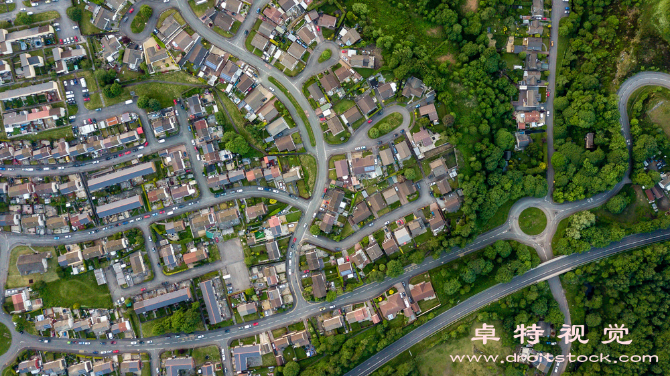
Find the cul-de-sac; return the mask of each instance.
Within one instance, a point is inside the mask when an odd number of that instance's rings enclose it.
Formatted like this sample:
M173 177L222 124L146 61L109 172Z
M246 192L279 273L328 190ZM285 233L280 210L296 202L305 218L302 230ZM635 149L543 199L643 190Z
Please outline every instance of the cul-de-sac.
M0 290L4 294L0 316L0 360L2 376L302 376L670 375L670 197L670 0L0 0Z

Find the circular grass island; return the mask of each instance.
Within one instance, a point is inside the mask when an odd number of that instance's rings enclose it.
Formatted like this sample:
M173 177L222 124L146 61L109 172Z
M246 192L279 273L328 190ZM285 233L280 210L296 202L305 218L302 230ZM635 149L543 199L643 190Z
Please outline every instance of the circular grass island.
M521 214L519 218L519 225L522 231L528 235L537 235L541 233L546 228L547 220L546 216L543 211L538 208L532 207L524 210Z
M2 355L7 352L11 345L12 339L11 333L10 332L6 325L0 323L0 355Z

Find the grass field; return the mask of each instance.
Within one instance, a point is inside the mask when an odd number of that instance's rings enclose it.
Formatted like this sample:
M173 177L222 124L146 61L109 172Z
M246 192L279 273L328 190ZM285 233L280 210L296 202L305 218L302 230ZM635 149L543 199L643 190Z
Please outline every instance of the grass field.
M207 362L211 362L215 363L220 361L221 359L219 347L215 345L203 347L198 347L193 350L192 356L196 364L196 366L200 366Z
M301 155L299 156L302 167L304 178L307 185L307 188L311 194L309 195L313 194L314 184L315 186L315 181L317 173L317 165L316 160L313 156L309 155Z
M8 275L7 279L6 288L12 288L28 286L31 279L34 282L40 281L51 282L58 280L58 277L56 273L57 263L57 256L53 247L38 247L18 246L11 251ZM48 268L46 273L42 274L32 274L28 276L22 276L19 272L16 263L20 255L33 253L34 251L41 252L52 251L52 258L48 260Z
M112 308L112 300L107 285L98 286L93 271L81 274L69 276L46 284L46 289L41 295L44 303L44 307L72 307L75 303L79 303L82 308Z
M147 5L147 8L151 9L151 12L147 12L146 14L142 12L144 6L140 7L137 13L133 19L131 23L131 31L134 33L141 33L146 26L146 24L152 15L153 13L153 9Z
M452 362L448 355L497 355L501 357L508 355L512 353L512 349L508 347L503 346L501 341L488 341L485 346L479 341L472 341L471 338L475 336L475 328L481 328L481 323L475 322L471 327L471 334L455 340L442 341L431 347L426 348L418 354L414 354L416 360L420 375L425 376L452 375L482 376L495 375L502 375L504 370L504 366L495 363L483 362ZM502 327L500 323L494 323L496 329L496 333L501 333Z
M535 235L539 234L546 228L547 220L546 216L543 211L537 208L532 207L526 209L520 214L519 221L519 226L523 232L529 235Z
M198 5L196 5L194 0L189 0L188 2L190 7L198 17L202 16L207 10L214 7L217 1L213 0L209 0L206 2L202 4Z
M7 352L11 344L11 338L12 338L11 334L8 329L4 324L0 324L0 355L2 355Z

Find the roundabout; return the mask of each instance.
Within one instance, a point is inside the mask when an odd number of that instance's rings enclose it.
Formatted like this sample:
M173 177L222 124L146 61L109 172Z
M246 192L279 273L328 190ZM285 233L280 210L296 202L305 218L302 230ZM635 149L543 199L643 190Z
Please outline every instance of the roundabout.
M545 230L547 223L547 217L541 209L534 207L529 207L522 211L519 217L519 226L524 233L528 235L537 235L541 233Z

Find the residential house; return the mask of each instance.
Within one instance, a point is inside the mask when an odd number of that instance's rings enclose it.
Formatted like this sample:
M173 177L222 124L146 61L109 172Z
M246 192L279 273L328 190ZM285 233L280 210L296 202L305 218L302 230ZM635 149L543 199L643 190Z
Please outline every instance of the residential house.
M377 110L377 107L371 96L369 94L365 94L357 99L356 103L359 109L360 109L364 116L368 116L369 115L373 112Z
M327 293L325 274L322 272L311 275L312 281L312 291L315 298L319 299L325 297Z
M393 237L389 237L382 243L382 247L384 251L387 255L390 255L398 251L399 251L399 249L398 245Z
M344 326L344 322L341 315L337 315L337 316L327 319L323 321L323 327L325 331L331 331L339 328Z
M357 121L363 117L356 106L353 106L350 108L341 115L342 121L343 119L344 124L351 126Z
M318 22L318 26L326 28L333 29L335 28L337 22L337 18L333 16L327 14L323 14L319 17Z
M350 65L354 68L361 68L374 69L375 64L374 63L375 59L374 56L368 55L354 55L349 58Z
M342 43L346 46L350 46L354 44L360 40L361 39L360 35L355 28L351 28L347 30L346 31L344 35L343 35L341 39Z
M365 220L371 216L372 214L365 201L361 201L361 202L354 206L354 208L352 214L352 218L353 222L357 224L364 221Z
M320 258L315 250L310 250L312 251L309 251L305 254L307 263L309 270L313 270L311 271L322 269L324 266L323 260Z
M259 33L256 33L252 39L251 44L254 48L264 51L268 44L269 44L269 40L264 36Z
M264 216L267 212L267 206L262 202L252 206L247 206L245 209L245 214L249 222L260 219L260 217Z
M338 117L331 117L326 123L332 135L335 136L343 132L344 132L344 128L341 122Z
M375 214L377 214L388 206L380 192L377 192L367 198L367 202L370 206Z
M434 103L432 103L420 107L419 110L419 115L422 117L427 116L431 122L436 123L438 122L438 116L436 108Z
M319 80L320 83L326 93L330 96L332 96L337 89L340 88L340 84L334 75L329 73L322 76Z
M396 89L396 83L392 82L387 82L378 86L378 92L383 101L390 99L394 96Z
M181 302L191 300L192 297L190 288L183 288L178 290L140 301L134 303L133 307L136 313L138 314L152 311L164 307Z
M423 94L424 89L424 85L422 81L415 77L411 77L407 79L407 80L403 89L402 94L405 97L410 99L415 97L420 98Z
M386 300L379 303L379 308L383 316L390 320L395 319L396 314L400 312L406 308L405 302L400 295L401 294L396 293L388 297Z
M287 135L275 139L275 143L277 147L278 151L296 151L296 146L293 139L291 135Z

